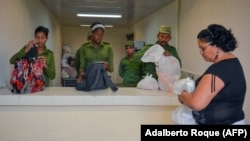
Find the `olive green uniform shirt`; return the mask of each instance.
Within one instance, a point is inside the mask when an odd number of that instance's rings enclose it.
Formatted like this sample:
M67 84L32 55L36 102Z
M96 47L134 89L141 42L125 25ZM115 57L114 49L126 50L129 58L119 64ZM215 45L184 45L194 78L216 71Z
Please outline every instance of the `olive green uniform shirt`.
M75 57L75 64L77 72L79 73L80 65L80 49L86 45L84 44L88 44L90 42L87 42L83 44L82 45L76 52Z
M87 65L89 65L91 63L99 61L106 61L109 65L109 72L113 72L113 52L112 48L110 44L107 44L102 42L99 46L98 48L94 48L92 44L92 42L87 42L89 43L85 43L80 47L79 52L79 72L83 71L83 73L86 69Z
M36 54L37 56L36 57L40 56L44 56L46 59L46 63L48 67L47 69L44 68L43 70L45 78L45 86L49 86L49 79L54 79L56 75L55 66L54 53L50 50L45 47L45 48L44 52L38 55ZM24 47L10 58L10 62L11 64L15 64L16 60L25 57L25 52L26 46L24 46Z
M123 86L134 87L138 85L136 84L140 81L141 77L141 69L140 71L142 63L141 61L137 61L132 58L128 58L127 56L125 57L120 61L119 70L119 74L123 79Z
M158 78L156 72L155 64L150 62L148 63L143 63L142 67L141 71L142 70L141 74L144 76L148 75L146 74L149 73L147 74L152 74L153 77L157 79ZM170 45L168 45L163 49L167 51L171 54L171 55L175 57L179 60L180 65L181 67L181 60L179 56L175 47ZM141 62L141 59L146 51L151 47L154 45L146 45L146 46L142 48L142 49L137 52L136 52L135 56L136 60L140 60Z

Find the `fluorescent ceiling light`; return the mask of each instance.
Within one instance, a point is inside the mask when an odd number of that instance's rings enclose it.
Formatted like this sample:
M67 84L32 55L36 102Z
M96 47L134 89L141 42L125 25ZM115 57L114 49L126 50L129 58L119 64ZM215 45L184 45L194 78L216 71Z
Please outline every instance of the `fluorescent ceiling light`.
M119 14L77 14L77 16L82 17L97 17L110 18L120 18L123 16Z
M79 26L89 27L92 25L87 24L83 24ZM113 27L113 25L104 25L104 27Z

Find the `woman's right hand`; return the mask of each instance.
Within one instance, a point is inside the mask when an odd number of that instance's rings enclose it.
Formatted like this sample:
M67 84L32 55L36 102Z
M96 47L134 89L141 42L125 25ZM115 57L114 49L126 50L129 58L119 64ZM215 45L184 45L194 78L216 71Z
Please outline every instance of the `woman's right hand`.
M36 48L37 46L36 41L34 40L30 40L32 41L29 41L26 48L25 53L29 52L32 47L34 47L34 44Z
M77 83L81 83L83 80L83 75L79 75L77 79Z

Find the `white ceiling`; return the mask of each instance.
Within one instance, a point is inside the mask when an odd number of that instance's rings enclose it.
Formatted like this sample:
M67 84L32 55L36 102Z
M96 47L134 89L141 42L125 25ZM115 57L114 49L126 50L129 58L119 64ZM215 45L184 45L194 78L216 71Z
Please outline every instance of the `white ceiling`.
M113 25L116 27L125 28L130 26L149 15L162 8L175 0L41 0L45 5L61 22L64 25L78 26L82 24L90 24L95 21L103 22L105 25ZM91 12L113 13L112 12L118 13L122 13L122 18L118 19L110 18L95 18L77 17L76 14L78 12L86 12L84 11Z

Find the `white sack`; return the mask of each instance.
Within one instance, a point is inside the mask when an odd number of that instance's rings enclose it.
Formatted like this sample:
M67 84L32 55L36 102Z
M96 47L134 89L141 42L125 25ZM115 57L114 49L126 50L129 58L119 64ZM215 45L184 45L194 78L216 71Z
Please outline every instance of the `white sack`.
M158 76L158 82L161 90L172 92L173 83L180 78L181 75L180 64L178 60L178 59L173 56L163 56L164 50L159 44L156 44L148 49L144 54L141 60L144 62L153 62L156 66L156 72Z
M138 82L137 87L137 88L149 90L159 90L159 86L157 81L156 79L151 76L153 75L149 75L147 74L143 79Z

